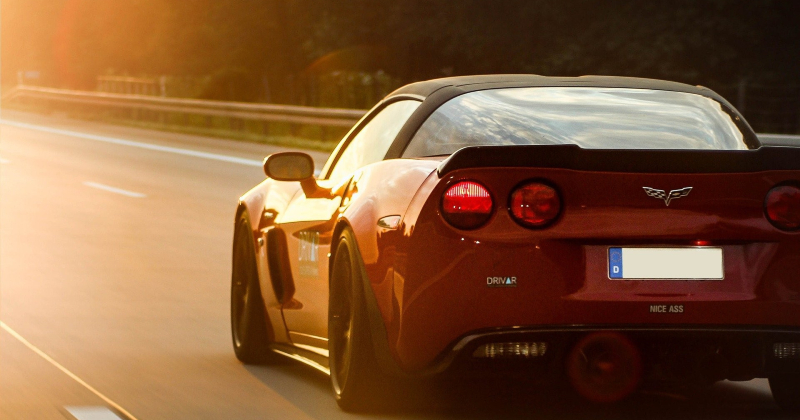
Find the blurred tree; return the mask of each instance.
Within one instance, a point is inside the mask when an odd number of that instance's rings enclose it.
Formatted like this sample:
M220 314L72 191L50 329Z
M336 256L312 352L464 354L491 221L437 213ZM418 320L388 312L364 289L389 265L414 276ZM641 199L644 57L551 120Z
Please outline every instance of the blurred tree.
M305 101L324 75L338 71L368 73L380 70L401 82L458 74L520 72L556 75L611 74L671 79L725 89L740 82L779 84L800 84L800 2L776 0L653 0L646 2L631 0L505 0L501 1L463 0L456 2L441 0L236 0L2 0L2 74L7 83L20 70L41 69L49 85L90 88L98 74L203 76L210 81L205 94L215 97L265 101L298 103Z
M248 101L252 102L259 99L259 82L250 71L239 67L227 67L212 74L200 97L204 99L210 99L232 101Z
M0 76L0 84L4 88L17 85L17 71L40 71L40 79L35 82L50 84L59 83L53 76L55 72L55 63L53 57L52 39L55 33L55 28L66 0L5 0L0 3L0 62L2 69Z

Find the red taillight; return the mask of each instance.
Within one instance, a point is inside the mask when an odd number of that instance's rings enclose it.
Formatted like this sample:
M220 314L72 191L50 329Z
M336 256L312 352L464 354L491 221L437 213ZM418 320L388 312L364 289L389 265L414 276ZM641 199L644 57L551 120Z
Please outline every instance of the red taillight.
M456 227L462 229L474 229L479 227L485 223L491 217L493 206L493 202L491 196L486 188L482 185L476 182L470 181L463 181L455 184L447 189L443 197L442 204L442 213L447 222Z
M537 228L545 227L554 221L560 213L561 209L561 201L558 192L552 187L548 185L536 182L532 182L519 187L512 192L510 199L510 210L513 217L518 223L526 227Z
M778 228L784 230L796 230L800 229L800 188L792 185L783 185L775 187L767 194L765 202L765 213L769 221Z

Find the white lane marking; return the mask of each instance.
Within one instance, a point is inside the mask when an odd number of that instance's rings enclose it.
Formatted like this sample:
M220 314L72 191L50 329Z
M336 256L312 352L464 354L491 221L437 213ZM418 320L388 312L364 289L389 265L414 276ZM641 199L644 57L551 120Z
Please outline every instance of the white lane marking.
M61 365L48 355L36 347L2 321L0 321L0 327L11 335L35 353L64 373L94 394L129 420L136 420L138 419L124 409L119 405L84 381L76 375Z
M65 406L64 408L74 417L78 420L123 420L109 409L105 407L77 406Z
M84 181L83 185L94 188L100 189L106 191L123 195L130 197L138 198L142 198L146 197L146 194L134 192L113 187L89 181Z
M70 136L90 140L145 149L201 158L245 165L261 167L263 165L262 161L204 152L186 149L158 145L127 140L104 136L84 133L68 130L58 129L19 122L2 119L0 119L0 123L16 127L40 131L49 133Z

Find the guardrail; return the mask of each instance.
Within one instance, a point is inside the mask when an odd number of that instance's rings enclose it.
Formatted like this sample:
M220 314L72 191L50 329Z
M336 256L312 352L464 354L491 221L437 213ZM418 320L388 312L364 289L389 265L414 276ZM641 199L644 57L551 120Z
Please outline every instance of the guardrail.
M115 108L139 109L158 112L199 115L217 117L236 118L245 120L268 121L336 127L351 127L365 114L366 110L359 110L266 104L189 99L168 98L143 95L120 94L25 86L18 86L8 93L4 99L12 101L22 99L27 99Z

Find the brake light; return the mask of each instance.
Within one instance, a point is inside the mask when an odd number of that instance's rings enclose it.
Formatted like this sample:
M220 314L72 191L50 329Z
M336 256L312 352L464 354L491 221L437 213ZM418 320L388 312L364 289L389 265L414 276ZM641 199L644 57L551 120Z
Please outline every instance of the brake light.
M473 181L462 181L453 185L446 190L442 200L442 214L446 221L457 228L468 230L477 228L481 226L490 218L493 208L493 201L489 192L483 185Z
M515 189L512 193L510 199L510 211L515 221L525 227L534 228L541 228L546 226L553 222L559 215L561 210L561 200L558 192L552 186L537 182L533 182L521 186Z
M781 185L771 189L767 195L765 201L765 213L769 221L778 228L784 230L795 230L800 229L800 188L792 185Z

